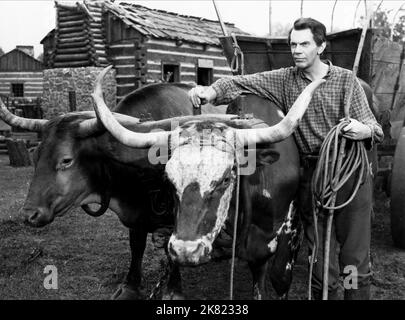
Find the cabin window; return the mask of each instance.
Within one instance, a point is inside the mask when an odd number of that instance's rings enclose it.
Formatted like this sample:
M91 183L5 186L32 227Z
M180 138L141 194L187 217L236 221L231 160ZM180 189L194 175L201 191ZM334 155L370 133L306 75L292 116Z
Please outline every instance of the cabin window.
M211 85L213 81L213 69L211 68L199 68L198 66L197 71L197 83L198 85L207 86Z
M12 91L12 95L15 97L23 97L24 95L24 84L22 83L13 83L11 87Z
M162 62L162 81L165 82L180 82L180 68L179 63L168 63Z
M214 61L210 59L204 59L200 58L197 60L196 69L197 83L198 85L207 86L211 85L213 81L213 75Z

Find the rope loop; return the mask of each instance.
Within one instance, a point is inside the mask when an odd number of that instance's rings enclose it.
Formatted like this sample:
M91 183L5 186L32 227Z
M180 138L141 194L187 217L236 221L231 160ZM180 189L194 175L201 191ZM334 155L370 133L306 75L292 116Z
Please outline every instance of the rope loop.
M348 205L354 198L359 188L364 182L370 173L368 163L367 153L362 141L350 140L346 138L342 135L342 130L350 121L344 120L334 127L325 139L322 145L318 162L313 176L312 185L312 193L320 209L333 210L341 209ZM338 193L345 184L356 172L357 174L352 193L347 200L340 204L332 204L332 195Z
M234 51L231 63L231 69L232 73L238 73L239 71L239 66L241 70L241 73L239 74L243 75L244 73L244 57L243 53L238 44L237 41L236 37L234 33L231 34L233 41L233 45ZM239 65L239 61L240 59L240 63Z

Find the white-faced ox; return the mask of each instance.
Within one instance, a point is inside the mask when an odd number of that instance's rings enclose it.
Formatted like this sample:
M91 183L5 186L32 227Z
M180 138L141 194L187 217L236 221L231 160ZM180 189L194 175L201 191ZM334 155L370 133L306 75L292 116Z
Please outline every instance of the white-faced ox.
M153 166L147 159L148 150L133 150L123 145L113 138L96 119L94 112L82 112L65 114L49 121L43 120L21 118L11 114L1 101L0 108L0 117L11 125L30 130L42 132L42 141L35 154L35 170L23 210L29 225L40 227L52 222L56 216L61 216L73 208L81 206L88 213L95 216L101 215L109 208L114 211L125 226L129 228L130 242L132 257L129 271L123 286L119 288L113 297L120 299L129 298L143 298L139 289L141 280L141 266L148 232L153 232L157 229L168 228L167 240L173 226L173 191L164 176L164 169L162 165ZM148 117L157 120L182 115L192 115L193 107L187 95L192 86L182 84L159 84L140 88L122 99L115 109L116 115L124 125L134 130L145 132L158 128L162 130L170 130L170 123L150 122L139 123L138 119L129 118L117 113L125 114L140 118ZM94 212L88 207L92 202L101 204L100 209ZM97 83L101 86L99 81L108 69L100 75Z
M174 186L177 196L177 208L174 231L167 246L171 259L179 265L195 266L210 260L216 238L227 223L233 224L235 201L240 201L242 211L242 230L239 235L238 255L248 261L253 275L254 297L260 299L264 291L267 262L270 256L275 255L271 279L278 294L286 296L291 280L291 271L298 244L297 222L293 202L298 183L299 163L297 150L293 139L289 137L305 112L314 91L325 80L319 80L310 84L298 98L285 117L274 105L265 100L252 97L261 117L264 121L253 119L249 121L233 119L230 115L213 117L197 118L191 121L180 120L177 128L170 132L155 132L144 134L128 130L121 126L106 106L100 92L94 94L96 113L108 131L122 143L134 148L144 148L160 146L168 148L170 154L165 169L168 178ZM237 183L238 165L241 161L243 148L253 149L256 153L255 162L262 164L249 174L240 176L240 198L235 197Z

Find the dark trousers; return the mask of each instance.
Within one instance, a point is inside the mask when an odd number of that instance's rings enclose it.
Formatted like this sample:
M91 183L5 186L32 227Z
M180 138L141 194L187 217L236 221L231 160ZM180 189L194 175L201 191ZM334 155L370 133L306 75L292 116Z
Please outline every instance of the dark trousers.
M342 209L334 212L331 236L329 272L329 299L336 299L339 285L339 277L343 275L343 285L345 289L345 299L369 299L370 280L371 276L370 259L370 243L372 200L372 180L370 176L360 188L352 202ZM309 254L311 256L314 242L314 224L312 208L311 180L315 169L316 162L303 166L302 171L298 199L298 203L306 237L309 245ZM318 229L319 237L317 261L314 265L312 277L312 291L315 298L321 298L322 294L324 243L324 238L326 231L326 223L327 217L321 212L318 217ZM342 204L352 193L352 186L354 182L353 176L341 190L338 194L336 204Z

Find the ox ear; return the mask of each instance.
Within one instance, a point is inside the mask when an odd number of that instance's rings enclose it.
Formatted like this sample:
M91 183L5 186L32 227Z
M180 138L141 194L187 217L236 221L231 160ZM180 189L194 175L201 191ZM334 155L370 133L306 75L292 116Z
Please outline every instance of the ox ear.
M257 166L268 165L273 163L279 160L280 154L279 152L274 149L256 149L256 162Z

